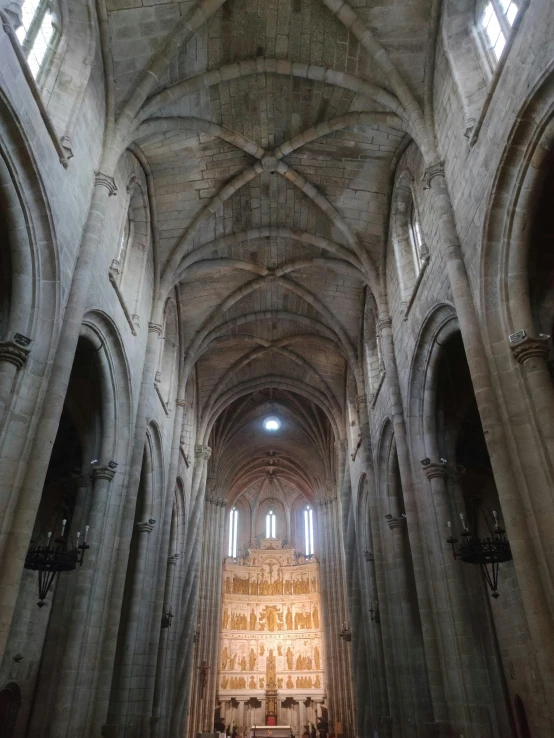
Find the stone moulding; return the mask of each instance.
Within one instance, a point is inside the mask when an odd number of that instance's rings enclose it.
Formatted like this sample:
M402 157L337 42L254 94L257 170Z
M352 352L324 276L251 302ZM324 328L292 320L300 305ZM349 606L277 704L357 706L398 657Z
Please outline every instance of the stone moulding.
M550 337L545 335L540 335L535 338L530 336L526 336L517 342L510 344L510 348L515 359L523 366L529 360L535 358L546 360L549 354L549 341Z
M30 349L21 346L12 341L6 341L4 342L0 342L0 361L13 364L19 371L25 364L30 351Z

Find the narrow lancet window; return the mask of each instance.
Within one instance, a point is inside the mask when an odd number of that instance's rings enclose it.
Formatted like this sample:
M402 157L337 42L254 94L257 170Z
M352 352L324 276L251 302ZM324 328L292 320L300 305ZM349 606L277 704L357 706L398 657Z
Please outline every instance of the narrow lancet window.
M276 517L274 511L270 510L266 516L266 538L276 538Z
M238 511L235 507L230 511L229 532L229 539L228 556L233 558L237 558L237 544L238 522Z
M304 511L305 544L305 552L306 556L312 556L314 553L314 545L313 522L313 511L311 507L307 506Z

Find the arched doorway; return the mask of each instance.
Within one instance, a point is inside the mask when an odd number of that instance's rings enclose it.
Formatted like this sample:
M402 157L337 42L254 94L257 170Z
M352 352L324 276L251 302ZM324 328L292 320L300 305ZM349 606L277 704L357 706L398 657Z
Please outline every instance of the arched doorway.
M514 700L517 723L520 738L531 738L531 732L529 726L526 710L524 704L519 695L516 695Z
M0 690L0 738L12 738L16 724L18 714L21 703L21 693L17 684L12 682Z

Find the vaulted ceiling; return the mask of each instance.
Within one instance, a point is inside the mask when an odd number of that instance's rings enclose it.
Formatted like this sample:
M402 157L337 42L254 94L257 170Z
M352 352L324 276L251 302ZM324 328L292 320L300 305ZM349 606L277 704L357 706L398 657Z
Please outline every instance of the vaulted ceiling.
M316 489L329 471L321 438L343 435L347 367L359 366L360 340L368 265L378 275L382 262L393 162L406 139L401 110L389 80L340 19L321 0L227 0L175 55L143 110L137 141L153 173L161 265L167 264L180 243L181 255L172 266L180 287L185 359L195 363L202 421L207 430L223 410L211 440L220 444L219 470L229 490L266 473L264 454L277 449L288 481L295 466L297 488ZM108 0L116 105L121 109L169 32L195 3L136 0ZM430 11L430 0L350 0L359 18L380 42L420 103L422 96ZM278 444L260 429L260 414L273 407L286 419ZM252 460L244 460L245 446Z

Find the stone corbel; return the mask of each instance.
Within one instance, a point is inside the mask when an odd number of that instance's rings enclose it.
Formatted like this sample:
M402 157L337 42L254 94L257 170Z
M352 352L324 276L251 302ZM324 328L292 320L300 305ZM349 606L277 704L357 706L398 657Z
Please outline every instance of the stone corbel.
M12 341L0 342L0 362L4 362L13 364L17 370L21 369L25 364L30 351L30 349L19 345Z
M550 336L543 334L539 334L537 338L526 335L519 340L510 344L510 348L514 357L521 365L525 365L529 360L537 358L546 361L549 354L549 342Z

